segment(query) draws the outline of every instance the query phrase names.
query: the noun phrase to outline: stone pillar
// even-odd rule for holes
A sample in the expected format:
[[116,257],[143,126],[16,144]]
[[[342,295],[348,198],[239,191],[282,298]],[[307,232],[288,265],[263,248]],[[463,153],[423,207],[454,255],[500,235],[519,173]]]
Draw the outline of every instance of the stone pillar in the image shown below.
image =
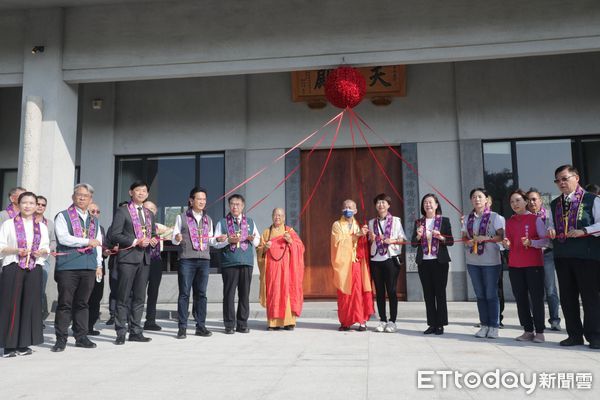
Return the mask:
[[25,107],[23,119],[23,135],[22,139],[23,147],[23,155],[21,165],[21,185],[29,190],[37,193],[39,190],[39,164],[41,156],[40,148],[42,136],[43,103],[41,97],[31,96],[25,100]]
[[[25,25],[26,35],[24,44],[23,91],[22,99],[23,113],[21,123],[19,159],[19,181],[28,189],[32,189],[49,198],[47,216],[53,218],[55,214],[70,204],[74,178],[76,154],[78,91],[77,85],[68,85],[63,80],[62,60],[63,50],[63,10],[57,8],[28,10]],[[28,101],[35,97],[43,106],[44,113],[38,143],[40,151],[37,164],[31,159],[32,148],[28,147],[29,123],[27,119]],[[31,49],[35,46],[44,46],[44,52],[32,54]],[[26,181],[38,187],[27,187]],[[29,160],[29,165],[24,164]]]
[[[62,61],[63,51],[63,10],[56,8],[28,10],[23,29],[26,33],[24,43],[22,110],[20,137],[18,182],[24,187],[48,198],[47,218],[52,218],[71,203],[71,196],[74,183],[76,156],[78,96],[78,86],[66,84],[63,79]],[[49,279],[46,291],[50,307],[55,300],[57,294],[56,285],[53,279]],[[30,118],[40,112],[43,103],[43,118],[39,119],[39,128]],[[31,50],[35,46],[44,46],[44,52],[32,54]],[[53,277],[52,265],[48,276]]]

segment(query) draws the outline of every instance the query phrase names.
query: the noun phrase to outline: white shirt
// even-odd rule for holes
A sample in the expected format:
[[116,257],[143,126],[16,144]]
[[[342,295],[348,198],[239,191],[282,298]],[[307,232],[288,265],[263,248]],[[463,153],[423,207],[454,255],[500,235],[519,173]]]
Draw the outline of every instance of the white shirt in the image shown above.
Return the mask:
[[[216,248],[223,248],[229,245],[227,239],[222,242],[217,242],[216,238],[222,235],[227,235],[227,226],[224,230],[221,224],[220,220],[215,227],[214,235],[215,239],[211,245]],[[256,223],[254,223],[254,228],[251,234],[254,238],[252,242],[253,247],[257,247],[260,243],[260,235],[257,228]],[[237,219],[238,227],[241,222],[241,215],[238,217],[234,217],[234,219]]]
[[[384,261],[393,256],[399,255],[401,253],[402,245],[394,244],[388,246],[388,251],[383,255],[377,254],[377,246],[375,241],[372,241],[370,249],[370,256],[372,261]],[[406,240],[406,236],[402,226],[401,220],[399,217],[393,216],[392,224],[392,228],[390,236],[391,239],[399,240],[403,241]],[[369,228],[369,231],[374,232],[374,224],[378,217],[370,220],[368,224]],[[380,225],[385,231],[385,226],[386,220],[380,220]],[[382,235],[384,232],[380,232]]]
[[[435,222],[435,218],[426,218],[425,223],[425,232],[426,238],[430,243],[433,239],[432,238],[432,231],[434,227]],[[427,254],[426,255],[424,251],[423,254],[423,260],[430,260],[437,259],[437,255]]]
[[[12,219],[5,221],[0,228],[0,253],[6,248],[18,248],[18,244],[17,240],[15,227]],[[48,230],[46,225],[42,223],[39,223],[41,238],[39,247],[40,251],[44,249],[50,252]],[[30,248],[32,244],[34,234],[33,231],[33,220],[22,219],[27,240],[27,247]],[[3,266],[19,262],[19,256],[16,254],[4,255],[0,254],[0,257],[3,258],[2,265]],[[46,256],[36,258],[35,264],[43,266],[47,256]]]
[[[175,226],[174,226],[171,240],[173,245],[179,245],[181,242],[176,240],[176,236],[181,233],[182,222],[181,215],[177,215]],[[212,220],[209,218],[209,236],[212,236],[209,239],[209,245],[214,246],[216,242],[215,238],[212,238],[213,234]],[[201,220],[204,214],[203,212],[197,213],[192,208],[192,213],[195,220],[198,226],[202,225],[201,224]],[[186,222],[187,225],[187,219]]]
[[[89,238],[82,238],[74,236],[70,234],[66,220],[63,213],[59,213],[55,219],[54,233],[58,242],[64,246],[76,248],[81,248],[88,247]],[[97,266],[102,266],[102,247],[100,246],[97,250]],[[86,221],[88,217],[88,212],[84,212],[75,206],[76,211],[83,221]],[[102,236],[99,222],[96,227],[96,238],[102,246]]]

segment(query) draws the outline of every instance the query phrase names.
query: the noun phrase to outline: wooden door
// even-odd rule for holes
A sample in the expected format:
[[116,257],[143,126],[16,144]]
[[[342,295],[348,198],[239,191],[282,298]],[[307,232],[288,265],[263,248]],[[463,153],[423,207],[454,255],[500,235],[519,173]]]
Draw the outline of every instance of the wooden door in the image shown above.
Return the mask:
[[[306,248],[305,259],[304,292],[306,298],[323,299],[336,297],[336,290],[332,283],[332,272],[330,264],[330,237],[332,223],[341,217],[342,202],[346,199],[352,199],[357,203],[358,213],[356,217],[360,224],[376,215],[373,199],[377,194],[385,192],[392,198],[391,213],[397,216],[403,216],[403,205],[382,173],[367,148],[334,150],[328,166],[309,206],[301,219],[301,235]],[[302,204],[306,203],[318,179],[329,150],[319,150],[312,153],[308,159],[309,151],[301,152],[301,178]],[[375,155],[398,191],[402,195],[402,178],[401,161],[386,147],[372,148]],[[405,268],[403,268],[399,278],[398,295],[401,300],[406,300],[406,283]],[[363,195],[365,210],[361,208],[360,191]]]

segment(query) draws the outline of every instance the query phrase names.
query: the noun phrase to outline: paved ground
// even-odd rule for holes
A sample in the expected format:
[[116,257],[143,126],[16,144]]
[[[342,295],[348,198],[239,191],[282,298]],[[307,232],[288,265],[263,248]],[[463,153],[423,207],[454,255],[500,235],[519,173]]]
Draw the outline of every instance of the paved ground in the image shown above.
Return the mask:
[[[490,398],[597,399],[600,393],[600,351],[594,351],[585,346],[567,349],[556,344],[566,336],[564,332],[547,332],[547,344],[522,344],[512,339],[521,333],[514,304],[508,304],[505,314],[506,328],[500,331],[501,339],[474,339],[475,303],[449,303],[451,323],[443,336],[424,336],[424,305],[420,303],[400,303],[399,331],[394,334],[367,332],[338,332],[334,303],[305,303],[305,317],[300,319],[296,331],[265,331],[264,313],[257,304],[253,304],[250,334],[224,335],[220,318],[220,304],[210,304],[208,326],[215,334],[209,338],[195,337],[190,327],[187,340],[175,340],[176,321],[165,319],[158,322],[165,328],[160,332],[146,334],[154,340],[146,344],[126,342],[124,346],[113,346],[114,331],[99,322],[102,334],[95,338],[99,348],[88,350],[75,348],[71,338],[65,353],[53,354],[49,350],[54,341],[52,325],[48,324],[45,334],[46,344],[36,347],[33,356],[0,359],[0,399],[111,399],[261,399],[451,399]],[[531,396],[527,396],[525,388],[457,388],[454,382],[457,375],[449,376],[447,389],[442,389],[442,375],[422,375],[435,389],[418,389],[418,370],[472,372],[482,375],[497,369],[500,377],[510,384],[511,373],[523,373],[527,383],[536,373],[537,383]],[[592,389],[576,388],[576,379],[585,379],[592,375]],[[161,305],[164,317],[174,305]],[[555,389],[542,388],[543,381],[553,384]],[[571,390],[558,388],[558,384],[574,386]],[[471,373],[469,382],[477,383],[477,376]],[[488,384],[494,384],[494,376],[488,376]],[[457,383],[465,385],[460,377]]]

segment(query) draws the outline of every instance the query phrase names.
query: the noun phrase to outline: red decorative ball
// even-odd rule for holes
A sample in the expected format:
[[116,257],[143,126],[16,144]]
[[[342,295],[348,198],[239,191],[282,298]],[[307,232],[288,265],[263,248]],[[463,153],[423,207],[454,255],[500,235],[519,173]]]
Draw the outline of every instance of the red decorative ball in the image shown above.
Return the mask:
[[350,67],[340,67],[329,72],[325,84],[325,94],[328,101],[336,107],[344,109],[348,107],[352,108],[359,104],[365,96],[366,88],[366,82],[364,77],[357,69]]

